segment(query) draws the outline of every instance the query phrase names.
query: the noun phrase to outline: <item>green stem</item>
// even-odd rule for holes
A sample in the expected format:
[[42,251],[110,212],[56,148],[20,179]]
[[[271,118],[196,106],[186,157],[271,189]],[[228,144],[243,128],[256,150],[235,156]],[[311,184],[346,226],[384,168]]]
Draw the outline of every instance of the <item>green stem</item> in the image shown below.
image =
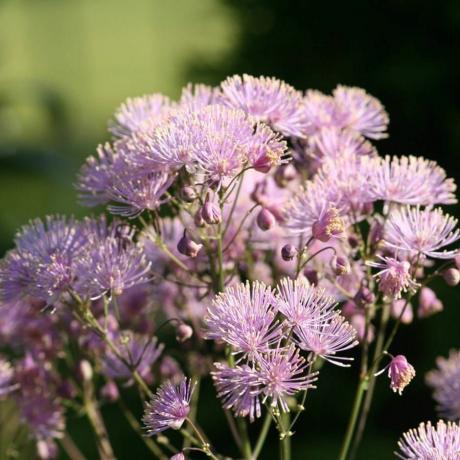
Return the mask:
[[253,452],[252,457],[253,460],[257,460],[258,457],[263,447],[272,422],[272,417],[269,411],[267,411],[260,433]]
[[291,456],[291,434],[293,434],[289,431],[290,423],[290,413],[286,412],[281,414],[279,418],[279,424],[282,429],[280,433],[280,452],[282,460],[290,460]]
[[212,453],[210,444],[206,441],[204,437],[200,431],[192,421],[188,418],[187,417],[187,421],[197,436],[201,444],[201,446],[204,452],[209,457],[214,460],[218,460],[218,458]]
[[248,460],[252,460],[252,452],[251,445],[249,437],[247,430],[247,426],[246,422],[243,418],[239,417],[237,419],[237,424],[241,440],[241,452],[244,458]]

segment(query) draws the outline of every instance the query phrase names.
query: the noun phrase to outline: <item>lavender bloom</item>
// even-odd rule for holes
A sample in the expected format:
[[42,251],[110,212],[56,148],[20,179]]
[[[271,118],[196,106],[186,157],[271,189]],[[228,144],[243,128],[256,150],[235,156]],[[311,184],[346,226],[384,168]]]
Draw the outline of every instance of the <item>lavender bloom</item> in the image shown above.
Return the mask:
[[286,83],[275,78],[255,77],[245,74],[241,77],[237,75],[227,78],[221,85],[223,96],[221,101],[231,107],[241,109],[257,121],[262,121],[268,124],[274,129],[288,136],[304,137],[305,133],[306,123],[304,114],[302,97],[301,93]]
[[151,94],[133,98],[129,98],[116,110],[114,118],[116,119],[109,124],[109,129],[115,137],[120,137],[129,136],[135,132],[144,129],[150,129],[166,118],[171,109],[171,102],[167,97],[160,94]]
[[391,257],[386,257],[378,256],[382,262],[368,262],[367,264],[372,267],[380,268],[383,269],[374,275],[379,281],[379,290],[389,297],[397,299],[401,297],[401,292],[405,292],[408,290],[414,290],[419,286],[412,278],[410,271],[411,266],[408,261],[401,261]]
[[287,319],[292,326],[318,326],[334,317],[336,313],[335,308],[337,304],[335,300],[332,296],[328,296],[323,289],[312,286],[305,279],[295,280],[295,281],[288,278],[283,278],[278,285],[278,295],[276,301],[276,307]]
[[336,237],[340,235],[344,232],[344,225],[343,221],[340,217],[339,212],[336,208],[330,206],[326,211],[322,212],[318,218],[318,220],[313,223],[312,228],[312,237],[319,240],[323,242],[329,241],[332,237]]
[[74,288],[84,296],[88,296],[93,299],[98,298],[109,292],[115,295],[120,295],[127,289],[133,286],[145,283],[149,281],[150,266],[140,248],[130,241],[124,241],[114,237],[108,237],[101,241],[97,241],[86,250],[76,262],[76,271],[78,278]]
[[358,132],[371,139],[381,139],[389,136],[386,132],[389,121],[389,117],[382,104],[375,98],[361,88],[338,85],[333,92],[334,100],[337,107],[338,117],[343,125]]
[[343,156],[355,155],[360,156],[375,156],[378,154],[372,144],[359,134],[354,131],[332,127],[326,127],[321,129],[318,133],[308,139],[307,155],[321,161],[324,158],[339,158]]
[[189,83],[186,87],[183,88],[179,102],[179,106],[185,109],[197,111],[207,106],[219,103],[220,95],[220,91],[216,88],[211,87],[203,84],[194,84]]
[[350,365],[343,362],[344,361],[354,360],[352,358],[340,356],[336,356],[337,353],[350,349],[357,345],[356,335],[356,331],[341,315],[337,314],[334,317],[325,323],[315,326],[306,326],[308,327],[299,326],[294,329],[297,344],[303,350],[312,352],[315,357],[320,357],[338,366],[346,367]]
[[313,384],[317,379],[317,373],[306,374],[307,364],[303,358],[299,355],[299,350],[292,346],[286,349],[280,348],[272,349],[267,354],[259,356],[258,363],[260,380],[263,386],[262,391],[264,396],[263,403],[268,397],[271,401],[271,406],[276,407],[285,412],[289,411],[286,398],[294,395],[298,392],[311,388],[315,388]]
[[110,350],[106,354],[103,358],[103,371],[109,378],[128,379],[132,377],[132,369],[137,370],[140,375],[145,377],[149,375],[151,367],[157,360],[165,347],[158,343],[157,337],[151,338],[145,336],[129,332],[120,336],[118,340],[118,349],[120,350],[123,360]]
[[16,386],[13,382],[14,373],[11,364],[0,356],[0,398],[8,394],[16,388]]
[[316,181],[307,181],[297,194],[286,203],[283,213],[284,227],[294,234],[302,234],[307,238],[312,237],[313,227],[315,224],[322,223],[321,228],[328,234],[332,235],[335,228],[339,229],[343,224],[340,217],[336,215],[337,220],[328,222],[329,226],[324,227],[325,217],[331,215],[332,209],[336,209],[333,199],[326,189],[323,188],[322,184]]
[[415,370],[411,364],[407,360],[405,356],[401,355],[396,355],[398,356],[393,357],[388,367],[388,376],[391,382],[390,387],[394,392],[398,392],[401,396],[403,390],[410,382],[414,378],[415,374]]
[[375,158],[374,167],[370,184],[372,198],[376,200],[382,200],[404,204],[419,205],[450,204],[458,203],[455,196],[456,186],[454,180],[446,177],[446,172],[436,162],[413,156],[393,157],[387,156],[383,158]]
[[303,103],[304,104],[305,116],[308,123],[307,134],[311,136],[319,131],[322,127],[331,127],[340,128],[342,127],[340,122],[338,122],[336,113],[337,109],[336,104],[333,97],[324,94],[316,90],[307,90]]
[[14,300],[28,295],[46,302],[50,304],[72,285],[73,277],[73,259],[86,241],[81,225],[70,218],[48,216],[44,222],[38,219],[23,227],[16,237],[16,249],[10,252],[2,262],[0,269],[0,295],[7,301]]
[[436,361],[437,368],[429,372],[426,377],[426,382],[433,390],[433,397],[437,404],[437,410],[440,415],[450,420],[460,420],[460,351],[456,350],[451,350],[448,358],[438,357]]
[[417,429],[412,429],[403,434],[402,438],[398,441],[398,446],[401,451],[395,453],[400,459],[407,460],[458,460],[460,449],[460,425],[455,423],[439,420],[435,428],[430,422],[425,423],[421,423]]
[[206,338],[216,340],[221,340],[232,346],[235,353],[242,353],[252,360],[259,354],[267,351],[270,346],[278,342],[281,332],[281,326],[275,321],[276,311],[273,306],[274,296],[270,288],[263,283],[255,281],[252,285],[248,283],[230,287],[214,298],[212,305],[208,308],[205,323],[207,327]]
[[218,395],[222,401],[224,409],[232,409],[237,416],[242,417],[249,417],[250,421],[253,421],[261,415],[261,407],[260,403],[261,387],[260,376],[257,370],[248,366],[246,364],[232,368],[220,363],[214,363],[216,370],[211,373]]
[[190,401],[194,390],[194,386],[191,381],[184,378],[181,382],[176,385],[170,382],[162,384],[150,401],[146,405],[143,418],[143,422],[149,435],[157,434],[170,428],[175,429],[180,429],[187,417],[190,411]]
[[457,224],[457,219],[446,214],[444,214],[440,208],[432,209],[422,209],[418,206],[414,208],[408,206],[398,209],[392,210],[386,223],[384,236],[385,244],[388,247],[399,250],[406,251],[413,256],[420,254],[433,258],[444,259],[449,259],[455,257],[457,250],[440,250],[442,247],[447,246],[457,241],[460,237],[460,230],[455,228]]

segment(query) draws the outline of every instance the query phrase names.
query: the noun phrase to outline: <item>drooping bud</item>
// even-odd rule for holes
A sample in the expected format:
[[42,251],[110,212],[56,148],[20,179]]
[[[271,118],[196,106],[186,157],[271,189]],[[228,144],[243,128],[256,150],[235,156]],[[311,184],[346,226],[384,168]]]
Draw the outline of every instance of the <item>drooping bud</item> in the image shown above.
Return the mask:
[[413,315],[414,317],[412,305],[408,302],[406,306],[407,299],[397,299],[392,302],[390,311],[393,318],[397,320],[401,317],[401,322],[404,324],[410,324],[413,320]]
[[200,228],[204,227],[206,223],[202,215],[202,208],[199,208],[195,214],[194,219],[194,223],[197,228]]
[[291,261],[295,256],[297,252],[297,251],[294,245],[290,244],[287,244],[282,247],[281,252],[281,256],[284,261]]
[[184,235],[179,241],[177,245],[178,251],[185,256],[193,258],[197,256],[203,245],[195,242],[188,237],[184,230]]
[[358,237],[354,234],[350,234],[348,237],[348,242],[351,248],[354,249],[358,247],[359,246],[359,242]]
[[317,271],[309,267],[306,267],[303,272],[304,275],[307,279],[312,285],[318,285],[318,275]]
[[115,382],[111,381],[109,381],[101,388],[100,393],[101,397],[105,400],[109,402],[114,402],[118,400],[119,396],[119,391],[117,386]]
[[187,186],[185,186],[181,189],[180,194],[182,200],[188,203],[191,203],[196,200],[197,196],[198,196],[197,193],[193,187]]
[[176,340],[181,343],[185,342],[187,340],[192,337],[193,333],[193,331],[192,327],[187,324],[183,323],[182,323],[177,327],[176,332]]
[[313,225],[312,228],[312,236],[317,239],[323,242],[327,242],[333,237],[340,235],[344,230],[344,224],[342,219],[339,215],[338,209],[331,207],[326,211],[325,211]]
[[276,223],[276,220],[274,216],[268,209],[264,208],[258,213],[257,220],[257,224],[261,230],[266,231],[270,230]]
[[281,188],[283,188],[287,186],[289,182],[291,182],[297,176],[297,172],[294,166],[290,162],[289,164],[285,164],[278,167],[274,175],[274,179],[277,185]]
[[430,316],[443,310],[443,305],[441,301],[437,297],[434,291],[427,287],[423,287],[420,292],[419,299],[419,305],[418,309],[417,314],[419,318],[425,318]]
[[93,375],[93,370],[91,365],[89,361],[85,360],[81,360],[78,364],[77,372],[82,381],[89,381],[92,379]]
[[454,287],[458,285],[460,281],[460,272],[458,269],[454,268],[449,268],[445,270],[444,270],[442,274],[442,276],[446,283],[450,286]]
[[404,355],[398,355],[393,357],[389,366],[388,371],[388,376],[390,379],[390,387],[394,392],[398,392],[401,396],[403,389],[411,382],[415,375],[415,370],[413,366],[409,363]]
[[185,460],[185,456],[184,456],[183,452],[179,452],[175,454],[171,457],[170,456],[170,460]]
[[350,265],[346,257],[340,256],[335,256],[332,261],[331,264],[333,270],[336,275],[339,276],[350,273]]
[[221,209],[217,203],[213,200],[207,198],[201,210],[201,215],[205,222],[210,225],[213,225],[221,223],[222,219]]
[[354,300],[357,305],[361,307],[365,307],[367,305],[373,304],[375,300],[375,296],[371,290],[365,286],[362,286],[358,291],[355,296]]

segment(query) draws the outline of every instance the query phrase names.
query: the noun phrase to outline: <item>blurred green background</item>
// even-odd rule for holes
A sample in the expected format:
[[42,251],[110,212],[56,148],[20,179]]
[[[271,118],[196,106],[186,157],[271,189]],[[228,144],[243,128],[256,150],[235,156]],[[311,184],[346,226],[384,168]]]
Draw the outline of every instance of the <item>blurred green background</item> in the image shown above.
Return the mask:
[[[95,151],[96,144],[109,139],[105,125],[118,104],[127,97],[158,91],[176,98],[182,85],[190,81],[216,84],[229,74],[244,72],[277,76],[300,88],[315,88],[328,92],[338,83],[361,86],[383,101],[391,116],[390,139],[377,143],[381,154],[415,154],[435,159],[460,182],[460,99],[458,95],[460,40],[460,5],[459,1],[371,0],[341,1],[231,0],[0,0],[0,254],[9,247],[16,228],[32,217],[55,213],[83,215],[86,211],[77,206],[73,186],[76,171],[85,157]],[[392,393],[382,378],[359,459],[390,459],[400,433],[424,420],[435,418],[433,403],[423,381],[424,373],[433,366],[435,357],[460,344],[460,308],[457,289],[447,289],[439,283],[439,295],[446,304],[445,312],[427,321],[410,325],[394,347],[395,352],[406,354],[417,370],[418,377],[401,398]],[[295,459],[332,459],[336,456],[350,406],[356,378],[354,371],[326,367],[295,438]],[[217,445],[225,446],[228,440],[221,414],[214,402],[205,400],[202,405],[202,422]],[[138,451],[125,423],[110,427],[115,446],[123,459],[148,458],[142,448]],[[73,420],[69,421],[90,459],[95,455],[87,429]],[[261,458],[276,458],[275,444]],[[115,415],[115,409],[107,408],[106,416]],[[458,206],[449,210],[458,216]]]

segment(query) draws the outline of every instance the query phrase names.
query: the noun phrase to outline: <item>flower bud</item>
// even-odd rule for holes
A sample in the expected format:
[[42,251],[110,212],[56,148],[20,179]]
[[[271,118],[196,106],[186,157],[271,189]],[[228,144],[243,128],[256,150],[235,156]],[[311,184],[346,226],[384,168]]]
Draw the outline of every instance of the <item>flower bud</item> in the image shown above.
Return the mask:
[[274,179],[277,185],[281,188],[283,188],[287,186],[289,182],[293,180],[297,176],[297,172],[295,168],[292,164],[285,164],[278,167],[274,175]]
[[89,381],[92,379],[93,375],[93,370],[91,365],[89,361],[85,360],[81,360],[78,365],[77,371],[80,377],[83,381]]
[[[350,319],[350,323],[356,331],[357,339],[362,343],[366,334],[366,319],[364,313],[357,313],[352,315]],[[371,343],[374,339],[375,334],[373,325],[369,324],[367,328],[367,343]]]
[[177,245],[178,252],[186,256],[193,258],[197,256],[202,247],[202,244],[199,244],[190,239],[184,231],[183,237],[179,241]]
[[194,223],[197,228],[200,228],[204,227],[206,223],[202,215],[202,208],[199,208],[195,214],[194,219]]
[[204,204],[201,210],[201,215],[203,219],[207,224],[212,225],[221,223],[222,219],[222,216],[220,208],[217,203],[214,202],[207,199]]
[[194,188],[189,186],[185,186],[181,189],[180,194],[182,200],[188,203],[192,203],[197,198],[197,194]]
[[423,287],[420,292],[419,299],[419,305],[418,309],[417,314],[419,318],[425,318],[430,316],[443,310],[443,305],[441,301],[437,297],[434,291],[427,287]]
[[185,456],[184,456],[183,452],[179,452],[175,454],[171,457],[170,456],[170,460],[185,460]]
[[340,217],[337,209],[331,206],[327,211],[323,212],[317,221],[313,223],[312,230],[312,236],[317,239],[323,242],[327,242],[333,237],[343,233],[344,229],[344,225],[343,221]]
[[401,322],[404,324],[410,324],[413,320],[413,311],[412,306],[409,302],[406,307],[406,299],[396,299],[391,304],[391,308],[390,312],[392,317],[397,320],[401,315]]
[[391,380],[390,384],[390,388],[395,392],[401,394],[404,389],[410,382],[414,378],[415,374],[415,370],[412,365],[408,363],[407,359],[402,355],[398,355],[393,357],[389,366],[388,371],[388,376]]
[[115,382],[111,381],[109,381],[101,388],[100,393],[101,397],[105,400],[109,402],[114,402],[118,400],[119,396],[119,391],[117,386]]
[[456,256],[454,260],[455,262],[456,267],[460,270],[460,251]]
[[371,304],[375,302],[375,296],[370,289],[364,286],[359,289],[359,290],[356,294],[354,299],[355,303],[359,306],[364,307]]
[[185,342],[187,340],[192,337],[193,333],[193,331],[192,327],[187,324],[183,323],[182,323],[177,327],[176,332],[176,340],[181,343]]
[[449,268],[445,270],[444,270],[442,274],[442,276],[446,283],[450,286],[454,287],[458,285],[460,281],[460,273],[458,269],[454,268]]
[[334,257],[331,264],[335,274],[338,276],[344,275],[349,273],[350,271],[350,265],[348,261],[345,257],[341,256],[338,256]]
[[268,209],[264,208],[259,212],[259,213],[257,217],[257,224],[261,230],[265,231],[269,230],[276,224],[276,220],[274,216]]
[[303,272],[304,275],[307,279],[312,285],[318,285],[318,275],[317,271],[311,268],[307,267],[306,267]]
[[348,242],[351,248],[354,249],[358,247],[359,245],[359,240],[357,236],[353,234],[352,234],[348,236]]
[[297,252],[297,251],[294,245],[290,244],[287,244],[282,247],[281,252],[281,256],[284,261],[291,261],[295,256]]

